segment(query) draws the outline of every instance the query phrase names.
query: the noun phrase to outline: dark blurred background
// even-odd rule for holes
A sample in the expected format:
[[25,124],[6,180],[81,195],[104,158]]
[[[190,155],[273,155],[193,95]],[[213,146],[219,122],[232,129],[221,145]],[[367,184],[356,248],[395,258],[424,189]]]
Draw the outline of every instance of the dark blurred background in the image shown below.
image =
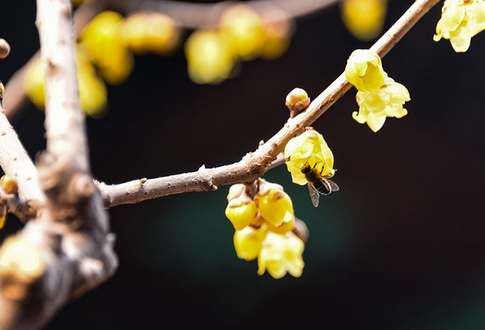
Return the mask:
[[[120,263],[119,271],[108,282],[64,307],[46,329],[171,329],[186,326],[230,329],[313,327],[328,329],[485,329],[485,158],[484,154],[485,132],[485,32],[473,38],[469,52],[456,55],[447,39],[436,44],[432,39],[440,13],[441,3],[425,16],[383,60],[385,71],[409,88],[412,100],[406,104],[409,114],[401,119],[389,119],[378,134],[352,120],[351,113],[357,109],[353,88],[313,125],[333,149],[340,191],[322,199],[318,210],[312,207],[305,187],[293,185],[284,166],[268,172],[266,179],[283,184],[293,199],[297,216],[305,221],[311,233],[304,255],[306,265],[302,277],[274,280],[268,274],[257,276],[257,263],[238,260],[232,244],[233,228],[224,215],[228,187],[221,187],[217,192],[184,194],[115,208],[109,211]],[[87,119],[92,165],[95,178],[110,184],[145,177],[150,178],[196,170],[202,165],[213,167],[238,161],[245,153],[256,149],[259,141],[268,139],[282,127],[288,115],[283,99],[293,87],[303,87],[314,98],[343,71],[348,55],[356,48],[368,48],[373,43],[357,41],[344,29],[337,5],[299,20],[289,51],[274,61],[257,60],[243,63],[240,75],[217,86],[198,86],[189,80],[182,50],[170,57],[137,56],[135,70],[124,85],[109,88],[109,112],[103,120]],[[4,82],[32,56],[39,46],[34,1],[0,1],[0,35],[12,45],[11,55],[0,63],[0,78]],[[32,156],[45,147],[43,113],[30,106],[14,124],[23,143]],[[414,0],[390,1],[386,29],[399,18]],[[19,230],[22,224],[11,217],[0,238]]]

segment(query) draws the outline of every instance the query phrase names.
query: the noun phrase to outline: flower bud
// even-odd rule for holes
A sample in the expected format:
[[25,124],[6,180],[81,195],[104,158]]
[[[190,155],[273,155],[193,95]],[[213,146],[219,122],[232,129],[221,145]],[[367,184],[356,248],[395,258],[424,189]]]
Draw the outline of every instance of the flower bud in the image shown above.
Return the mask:
[[10,46],[6,40],[2,38],[0,38],[0,59],[4,59],[5,58],[9,55],[10,51]]
[[12,177],[8,175],[5,175],[1,177],[0,181],[0,185],[3,191],[8,194],[17,194],[18,192],[18,185],[16,180]]
[[298,114],[303,111],[308,107],[310,103],[310,99],[306,91],[300,88],[294,88],[287,96],[285,102],[286,105],[290,111],[290,117],[293,118]]
[[236,230],[241,230],[248,226],[253,220],[256,216],[258,212],[255,202],[250,200],[240,199],[232,199],[226,208],[225,213],[226,217],[230,220]]

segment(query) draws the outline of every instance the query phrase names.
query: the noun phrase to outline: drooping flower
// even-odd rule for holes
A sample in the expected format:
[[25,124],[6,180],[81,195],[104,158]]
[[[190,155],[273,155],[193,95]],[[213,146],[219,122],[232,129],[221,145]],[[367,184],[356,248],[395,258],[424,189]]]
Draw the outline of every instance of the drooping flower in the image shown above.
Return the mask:
[[361,40],[366,41],[376,38],[381,32],[384,25],[387,9],[387,0],[345,0],[342,4],[342,19],[347,29],[352,35]]
[[122,22],[120,34],[123,42],[130,50],[136,54],[142,54],[150,52],[160,55],[166,54],[171,52],[175,49],[179,42],[180,34],[173,19],[162,13],[146,11],[148,12],[138,12],[128,17]]
[[272,277],[276,279],[282,278],[288,272],[294,277],[300,277],[303,270],[304,264],[302,256],[304,249],[304,242],[301,240],[291,232],[289,232],[284,235],[271,232],[268,232],[262,244],[262,247],[258,259],[258,274],[261,275],[267,270]]
[[[95,118],[103,116],[107,101],[107,88],[103,81],[97,76],[96,71],[84,51],[82,47],[76,47],[75,53],[77,72],[77,76],[79,88],[79,95],[81,108],[85,114]],[[44,109],[45,105],[45,67],[40,58],[31,63],[28,67],[23,81],[27,96],[38,109]]]
[[220,20],[220,32],[233,55],[243,60],[251,60],[260,55],[265,41],[265,34],[263,20],[256,11],[245,5],[232,5],[222,13]]
[[260,186],[258,194],[254,198],[262,218],[263,218],[274,226],[278,227],[287,222],[294,220],[294,216],[292,200],[280,185],[265,182],[265,184]]
[[195,83],[202,84],[217,84],[229,78],[236,62],[225,40],[217,30],[197,30],[190,35],[185,44],[185,54],[187,59],[189,76]]
[[446,0],[442,9],[442,16],[438,22],[436,28],[436,33],[433,37],[434,41],[438,41],[442,38],[449,39],[455,52],[466,52],[470,45],[472,37],[485,29],[485,0]]
[[230,220],[236,230],[241,230],[248,226],[258,213],[258,209],[255,202],[251,200],[239,199],[240,198],[231,200],[226,208],[225,213],[226,217]]
[[260,252],[262,247],[262,243],[266,236],[266,231],[263,227],[257,228],[250,226],[248,226],[243,229],[239,231],[235,231],[233,239],[234,245],[238,258],[243,259],[249,261],[253,260],[257,258]]
[[305,185],[307,182],[305,175],[301,171],[305,166],[309,166],[322,176],[326,177],[326,176],[330,177],[334,175],[335,171],[333,168],[334,160],[332,152],[325,141],[322,135],[314,130],[307,130],[302,134],[290,140],[285,147],[284,156],[287,160],[286,163],[288,170],[291,174],[293,182],[300,185]]
[[353,51],[348,60],[345,69],[345,75],[346,79],[360,91],[376,91],[383,85],[387,74],[383,69],[381,59],[376,53],[369,50],[359,49]]
[[371,130],[376,132],[382,128],[387,117],[403,118],[407,114],[407,110],[403,106],[405,102],[410,100],[410,96],[408,91],[404,85],[396,82],[391,78],[387,78],[385,83],[378,91],[372,92],[367,92],[359,91],[356,97],[359,108],[359,112],[354,112],[352,116],[359,124],[367,123]]
[[134,59],[132,54],[126,47],[121,38],[121,24],[123,21],[123,16],[115,12],[109,11],[104,11],[97,15],[83,30],[81,34],[81,43],[97,67],[102,78],[109,84],[119,84],[125,81],[132,71],[134,64]]

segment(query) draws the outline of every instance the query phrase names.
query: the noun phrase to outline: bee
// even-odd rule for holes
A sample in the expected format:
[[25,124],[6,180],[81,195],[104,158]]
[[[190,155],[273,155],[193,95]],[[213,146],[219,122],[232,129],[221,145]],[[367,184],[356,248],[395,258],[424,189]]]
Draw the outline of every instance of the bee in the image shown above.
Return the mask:
[[330,193],[338,191],[339,187],[336,183],[329,179],[332,176],[322,176],[321,173],[317,172],[315,168],[307,164],[300,170],[304,174],[307,181],[307,184],[309,191],[310,198],[314,207],[318,207],[320,195],[329,195]]

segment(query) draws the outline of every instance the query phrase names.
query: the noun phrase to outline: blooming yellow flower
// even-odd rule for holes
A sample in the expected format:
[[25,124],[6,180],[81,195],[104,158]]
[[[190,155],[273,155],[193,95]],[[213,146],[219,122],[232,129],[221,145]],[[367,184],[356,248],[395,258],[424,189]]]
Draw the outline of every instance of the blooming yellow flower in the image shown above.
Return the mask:
[[243,60],[252,60],[260,54],[265,41],[265,33],[263,23],[263,21],[257,12],[244,5],[232,5],[222,13],[220,20],[220,32],[231,51],[235,56]]
[[409,93],[405,86],[396,82],[391,78],[387,78],[385,83],[378,91],[372,92],[365,92],[359,91],[356,98],[359,105],[359,112],[354,112],[353,117],[356,121],[362,124],[366,122],[371,129],[376,132],[382,128],[387,117],[401,118],[407,114],[407,110],[403,108],[403,104],[411,99]]
[[347,29],[352,35],[361,40],[366,41],[376,38],[381,33],[385,20],[387,8],[387,0],[345,0],[342,4],[342,9],[341,13],[343,22]]
[[268,272],[273,278],[278,279],[284,277],[288,271],[293,277],[300,277],[302,273],[304,265],[302,257],[304,249],[304,243],[290,231],[284,235],[277,234],[269,231],[264,239],[258,259],[258,274],[261,275],[267,270]]
[[81,34],[81,43],[91,58],[93,62],[99,69],[99,73],[106,82],[110,84],[119,84],[126,80],[132,70],[134,65],[134,61],[132,53],[127,49],[121,38],[120,27],[124,17],[119,14],[111,11],[104,11],[95,17],[83,30]]
[[376,91],[383,85],[387,74],[383,69],[380,57],[374,52],[367,50],[358,49],[353,52],[352,53],[347,61],[347,64],[345,68],[345,75],[346,79],[360,91]]
[[263,241],[266,236],[266,231],[263,227],[259,228],[249,226],[239,231],[235,231],[233,239],[234,245],[238,258],[243,259],[249,261],[253,260],[257,258],[261,250]]
[[257,204],[261,217],[276,227],[280,226],[284,223],[294,220],[293,205],[291,199],[281,186],[275,184],[271,184],[266,188],[260,189],[254,199]]
[[303,185],[307,183],[306,177],[301,171],[304,166],[309,166],[319,173],[323,176],[333,176],[335,172],[333,168],[334,160],[332,152],[323,138],[321,134],[313,130],[307,130],[302,134],[290,140],[285,147],[284,156],[287,160],[286,163],[288,170],[291,174],[293,182],[300,185]]
[[235,61],[233,56],[228,46],[223,38],[217,30],[198,30],[190,35],[185,44],[185,52],[188,64],[188,72],[190,77],[195,83],[202,84],[216,84],[220,83],[229,77],[232,71]]
[[449,39],[453,48],[457,52],[464,52],[468,50],[472,37],[485,29],[485,0],[446,0],[442,9],[442,17],[438,22],[436,28],[436,33],[433,37],[434,41],[438,41],[442,38]]

